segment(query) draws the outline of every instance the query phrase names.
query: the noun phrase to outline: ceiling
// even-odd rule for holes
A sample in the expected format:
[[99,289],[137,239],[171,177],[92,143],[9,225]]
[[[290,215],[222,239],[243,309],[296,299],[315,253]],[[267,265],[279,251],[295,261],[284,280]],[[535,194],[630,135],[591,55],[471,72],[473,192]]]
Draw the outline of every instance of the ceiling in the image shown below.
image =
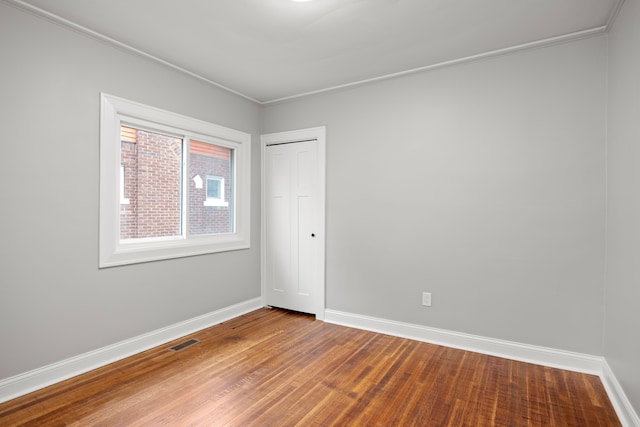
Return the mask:
[[605,32],[624,0],[317,0],[301,3],[283,0],[7,0],[12,3],[92,34],[118,42],[136,51],[187,71],[203,79],[259,102],[265,103],[440,65],[471,57],[491,55],[528,44],[541,45]]

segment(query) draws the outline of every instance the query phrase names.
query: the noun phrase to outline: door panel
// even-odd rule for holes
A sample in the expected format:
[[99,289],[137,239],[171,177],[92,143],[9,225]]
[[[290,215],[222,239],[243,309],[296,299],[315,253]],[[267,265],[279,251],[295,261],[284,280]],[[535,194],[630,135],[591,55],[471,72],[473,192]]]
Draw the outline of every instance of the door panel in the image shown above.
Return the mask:
[[273,239],[269,248],[273,260],[269,265],[271,268],[271,281],[275,291],[283,292],[289,281],[288,277],[290,266],[289,254],[291,250],[290,246],[289,213],[289,199],[281,196],[273,198],[269,216],[270,220],[268,226],[273,235],[280,236],[280,239]]
[[310,237],[313,232],[311,217],[313,216],[311,198],[307,196],[298,197],[298,263],[298,293],[302,295],[310,295],[312,292],[311,286],[314,279],[313,268],[315,264],[313,250],[314,245],[313,238]]
[[318,180],[317,161],[317,141],[312,141],[267,146],[265,153],[266,228],[265,232],[266,264],[266,300],[269,305],[315,314],[317,304],[317,244],[314,236],[317,223],[317,184]]

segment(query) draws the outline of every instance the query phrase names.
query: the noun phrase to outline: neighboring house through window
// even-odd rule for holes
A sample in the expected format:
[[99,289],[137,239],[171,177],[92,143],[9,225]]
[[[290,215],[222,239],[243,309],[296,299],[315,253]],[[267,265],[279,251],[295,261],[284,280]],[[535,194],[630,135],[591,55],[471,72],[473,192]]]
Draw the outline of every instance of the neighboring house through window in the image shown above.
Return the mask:
[[249,216],[250,138],[248,134],[103,94],[101,125],[101,170],[100,263],[101,267],[245,248],[249,248]]

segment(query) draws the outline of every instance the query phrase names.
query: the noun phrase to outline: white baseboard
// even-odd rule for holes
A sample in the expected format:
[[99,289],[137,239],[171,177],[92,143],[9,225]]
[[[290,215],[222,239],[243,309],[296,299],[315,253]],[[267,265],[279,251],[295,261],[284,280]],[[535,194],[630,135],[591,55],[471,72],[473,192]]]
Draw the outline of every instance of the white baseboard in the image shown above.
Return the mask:
[[[640,419],[630,403],[617,379],[605,359],[601,357],[489,338],[412,324],[331,310],[325,310],[325,321],[327,322],[404,338],[531,363],[600,376],[605,388],[623,426],[628,427],[640,427]],[[148,333],[21,374],[0,381],[0,403],[48,386],[198,331],[263,307],[261,297],[237,304]]]
[[152,348],[228,320],[257,309],[263,306],[261,298],[257,298],[230,306],[129,339],[24,373],[6,379],[0,380],[0,403],[45,387]]
[[412,324],[331,310],[325,310],[325,321],[332,323],[430,343],[520,361],[585,373],[599,375],[602,370],[602,357],[513,342]]
[[626,427],[640,427],[639,419],[612,371],[603,357],[496,339],[389,320],[327,309],[325,313],[325,322],[405,338],[499,357],[599,376],[622,424]]
[[628,427],[640,427],[640,418],[631,404],[606,360],[603,360],[603,371],[601,375],[602,382],[623,426]]

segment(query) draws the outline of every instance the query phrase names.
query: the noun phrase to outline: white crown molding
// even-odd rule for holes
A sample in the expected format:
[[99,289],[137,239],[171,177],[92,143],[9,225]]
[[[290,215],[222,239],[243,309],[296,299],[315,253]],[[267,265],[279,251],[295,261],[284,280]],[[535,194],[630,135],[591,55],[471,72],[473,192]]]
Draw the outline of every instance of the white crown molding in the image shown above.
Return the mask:
[[114,362],[212,326],[263,307],[261,298],[256,298],[230,306],[129,339],[24,373],[8,378],[0,380],[0,403],[4,402]]
[[609,15],[606,22],[605,27],[605,32],[609,32],[613,26],[618,15],[623,5],[625,0],[616,0],[616,2]]
[[552,46],[560,44],[600,35],[606,32],[606,26],[602,26],[594,28],[563,35],[527,43],[516,45],[509,47],[451,60],[403,71],[384,75],[376,77],[318,90],[261,102],[262,105],[278,103],[295,99],[338,90],[366,84],[395,78],[407,75],[430,71],[461,64],[479,61],[491,58],[520,52],[528,50]]
[[261,101],[202,76],[177,65],[136,48],[83,26],[73,22],[47,11],[27,3],[21,0],[4,0],[5,2],[16,6],[21,9],[62,25],[86,35],[90,37],[114,46],[128,52],[136,55],[164,65],[221,89],[261,105]]
[[93,38],[107,43],[134,54],[159,63],[241,97],[261,105],[268,105],[352,87],[412,74],[434,70],[455,65],[487,59],[494,57],[518,52],[531,49],[546,47],[603,34],[610,28],[625,0],[618,0],[609,16],[605,25],[572,33],[531,42],[469,56],[394,73],[388,74],[344,84],[270,100],[261,101],[236,90],[230,88],[177,65],[90,29],[20,0],[0,0],[27,11],[68,27]]

